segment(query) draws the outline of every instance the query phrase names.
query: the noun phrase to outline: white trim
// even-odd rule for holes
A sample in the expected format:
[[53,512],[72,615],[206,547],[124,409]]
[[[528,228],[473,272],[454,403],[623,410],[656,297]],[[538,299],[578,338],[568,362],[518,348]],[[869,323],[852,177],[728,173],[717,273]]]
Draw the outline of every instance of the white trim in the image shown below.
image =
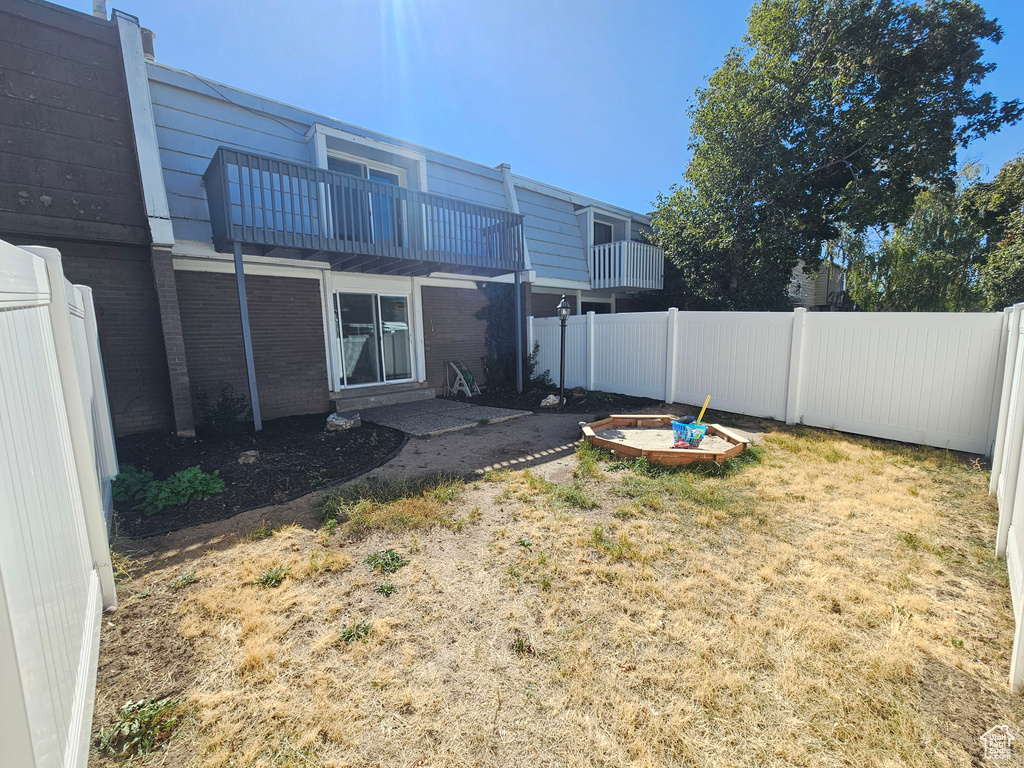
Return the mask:
[[[282,265],[278,263],[269,263],[258,261],[259,257],[244,256],[244,260],[246,275],[256,275],[320,280],[322,271],[320,267]],[[186,271],[225,274],[234,274],[234,263],[231,258],[215,259],[174,256],[172,260],[173,268],[178,271]]]
[[408,188],[408,172],[406,168],[372,160],[338,150],[328,148],[326,151],[327,160],[333,157],[364,166],[368,169],[380,171],[398,176],[399,180],[399,186]]
[[535,288],[551,288],[563,292],[579,290],[584,290],[589,291],[591,288],[591,281],[582,281],[548,278],[538,278],[532,283]]
[[340,370],[334,358],[336,346],[332,343],[333,325],[333,316],[332,295],[330,291],[330,270],[320,270],[320,286],[321,316],[323,328],[327,369],[328,391],[333,392],[335,387],[333,371]]
[[[357,384],[344,384],[345,378],[341,368],[342,356],[338,355],[337,380],[337,393],[347,392],[351,390],[375,386],[405,384],[416,382],[420,356],[415,346],[416,336],[413,326],[413,296],[412,291],[415,287],[411,279],[405,278],[409,280],[408,291],[354,289],[347,287],[343,289],[333,289],[330,293],[330,311],[333,315],[338,293],[372,296],[376,299],[376,320],[382,324],[380,302],[381,297],[406,299],[409,330],[409,345],[411,377],[387,380],[384,370],[383,327],[377,326],[381,371],[384,380]],[[340,341],[335,331],[333,342],[337,350]],[[336,324],[332,321],[331,325],[336,328]]]
[[122,56],[140,174],[140,181],[146,208],[153,245],[163,247],[174,245],[174,237],[163,174],[152,104],[148,74],[143,51],[139,20],[135,17],[115,9],[112,16],[117,25]]
[[[417,163],[419,172],[419,190],[428,192],[427,169],[426,154],[410,149],[345,131],[315,121],[306,132],[305,137],[307,143],[314,139],[316,143],[316,160],[321,160],[320,151],[321,141],[326,151],[326,138],[329,137],[351,142],[363,146],[410,159]],[[326,155],[324,153],[322,167],[326,168]]]
[[[496,167],[502,174],[502,178],[506,202],[514,213],[521,214],[520,208],[511,171],[511,166],[505,162]],[[527,241],[524,235],[523,240],[524,271],[528,272],[532,272],[532,264]]]
[[601,212],[614,211],[621,215],[644,224],[650,224],[650,217],[618,206],[609,205],[570,191],[528,178],[513,174],[513,178],[515,185],[528,190],[551,197],[561,198],[581,207],[600,207]]
[[425,336],[422,302],[422,286],[427,278],[414,278],[412,280],[411,309],[410,307],[413,336],[413,348],[416,382],[426,382],[425,357]]
[[576,212],[577,214],[584,211],[591,212],[597,216],[602,216],[606,218],[612,218],[629,223],[631,221],[630,217],[622,214],[611,211],[596,205],[591,205],[578,209]]

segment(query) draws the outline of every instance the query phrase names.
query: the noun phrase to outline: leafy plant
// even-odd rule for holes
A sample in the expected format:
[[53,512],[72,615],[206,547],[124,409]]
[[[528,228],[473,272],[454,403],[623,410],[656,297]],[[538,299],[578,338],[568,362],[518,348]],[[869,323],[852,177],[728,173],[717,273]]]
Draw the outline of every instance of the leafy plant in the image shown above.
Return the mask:
[[193,466],[176,473],[166,480],[149,482],[137,505],[145,515],[153,515],[167,507],[182,506],[194,500],[202,500],[218,494],[224,491],[225,485],[219,474],[219,470],[211,474],[203,472],[199,466]]
[[104,754],[116,757],[132,757],[149,754],[159,745],[167,741],[178,726],[178,718],[175,712],[181,700],[174,698],[165,698],[160,700],[140,701],[129,700],[119,708],[117,719],[111,728],[100,728],[99,751]]
[[264,571],[252,583],[260,588],[276,588],[281,585],[290,572],[290,567],[275,566]]
[[525,549],[530,549],[533,545],[532,541],[530,541],[528,537],[523,536],[518,539],[517,544]]
[[134,503],[141,499],[149,483],[155,478],[151,471],[144,469],[140,469],[128,464],[122,464],[119,468],[119,473],[112,482],[111,487],[112,497],[115,502],[122,503]]
[[394,573],[409,562],[393,549],[379,550],[367,557],[365,561],[372,569],[379,570],[381,573],[388,574]]
[[177,590],[194,583],[198,582],[198,578],[195,571],[191,571],[180,575],[171,580],[169,587],[174,590]]
[[202,387],[197,390],[196,399],[204,429],[210,435],[217,436],[238,434],[247,430],[246,421],[252,416],[248,397],[241,395],[236,395],[233,386],[226,382],[221,382],[219,395],[216,403],[211,404],[209,396]]
[[375,591],[385,597],[389,597],[396,592],[396,587],[392,583],[388,582],[384,582],[377,586]]
[[342,629],[340,635],[340,641],[346,645],[349,645],[359,641],[365,641],[370,633],[373,624],[367,620],[363,620],[354,623]]

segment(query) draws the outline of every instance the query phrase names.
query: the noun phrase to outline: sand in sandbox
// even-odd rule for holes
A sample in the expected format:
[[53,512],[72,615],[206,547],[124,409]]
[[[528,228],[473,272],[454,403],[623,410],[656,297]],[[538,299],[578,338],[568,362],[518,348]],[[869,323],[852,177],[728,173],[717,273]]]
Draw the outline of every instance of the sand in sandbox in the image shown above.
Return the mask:
[[[672,429],[664,427],[611,427],[595,430],[595,435],[603,439],[625,443],[631,446],[645,450],[665,450],[673,448],[674,438]],[[721,453],[736,445],[721,437],[707,434],[697,450],[713,453]]]

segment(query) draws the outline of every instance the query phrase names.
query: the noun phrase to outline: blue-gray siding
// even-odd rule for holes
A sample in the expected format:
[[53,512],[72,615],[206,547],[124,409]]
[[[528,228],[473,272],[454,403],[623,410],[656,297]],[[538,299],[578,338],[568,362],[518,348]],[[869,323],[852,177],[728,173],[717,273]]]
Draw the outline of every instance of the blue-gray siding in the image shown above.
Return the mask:
[[525,235],[532,265],[539,277],[580,281],[590,281],[585,248],[585,241],[572,203],[517,186],[516,193],[521,212],[524,216]]
[[[192,75],[157,64],[148,65],[154,113],[175,237],[182,240],[211,241],[209,213],[202,177],[219,145],[305,163],[314,161],[304,134],[316,122],[359,136],[421,152],[426,159],[428,191],[481,205],[509,209],[500,170],[425,148],[409,145],[391,138],[219,84],[210,84]],[[584,237],[578,223],[572,201],[516,187],[520,210],[525,216],[525,232],[534,271],[541,278],[590,281]]]

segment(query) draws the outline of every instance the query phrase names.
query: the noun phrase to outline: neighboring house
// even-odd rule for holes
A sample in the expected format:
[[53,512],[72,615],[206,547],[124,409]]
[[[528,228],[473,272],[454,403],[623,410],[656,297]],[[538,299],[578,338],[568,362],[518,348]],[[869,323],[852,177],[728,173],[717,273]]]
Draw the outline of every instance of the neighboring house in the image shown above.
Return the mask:
[[[650,226],[647,216],[513,174],[508,165],[490,167],[408,143],[221,84],[149,59],[146,67],[151,126],[135,125],[142,156],[148,136],[155,139],[161,167],[142,169],[144,188],[165,188],[166,212],[173,227],[173,277],[185,347],[178,371],[171,373],[171,390],[208,391],[214,398],[223,381],[239,392],[255,391],[263,418],[346,409],[440,393],[446,382],[446,360],[460,360],[480,375],[485,326],[474,314],[487,302],[479,282],[520,283],[521,315],[550,316],[563,292],[575,311],[615,311],[618,299],[662,286],[663,251],[642,241]],[[251,355],[247,355],[238,291],[236,263],[243,264]],[[115,11],[121,29],[138,21]]]
[[[171,273],[170,250],[155,248],[141,186],[119,25],[39,0],[0,0],[0,219],[0,238],[16,244],[50,246],[61,250],[65,275],[73,282],[92,286],[103,350],[111,410],[118,434],[169,428],[175,423],[167,364],[181,350],[180,330],[175,341],[173,325],[162,326],[161,314],[174,299],[173,291],[157,292],[156,283]],[[191,424],[191,403],[186,390],[178,402],[182,424]]]
[[802,261],[794,268],[792,280],[789,286],[789,298],[793,305],[815,311],[836,311],[850,308],[845,291],[845,271],[840,265],[824,261],[817,270],[808,270]]

